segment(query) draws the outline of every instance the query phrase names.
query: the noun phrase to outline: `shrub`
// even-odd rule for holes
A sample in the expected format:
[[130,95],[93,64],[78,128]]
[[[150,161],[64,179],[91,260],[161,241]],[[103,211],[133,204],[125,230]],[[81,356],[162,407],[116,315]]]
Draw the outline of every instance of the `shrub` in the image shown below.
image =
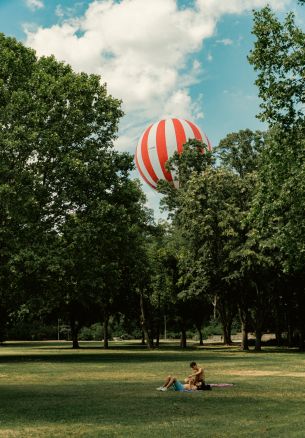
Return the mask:
[[[93,324],[89,327],[83,327],[80,331],[79,336],[79,340],[83,340],[88,341],[92,340],[97,341],[101,341],[104,337],[104,333],[102,325],[100,323],[97,323]],[[112,334],[110,329],[109,332],[109,339],[112,339]]]

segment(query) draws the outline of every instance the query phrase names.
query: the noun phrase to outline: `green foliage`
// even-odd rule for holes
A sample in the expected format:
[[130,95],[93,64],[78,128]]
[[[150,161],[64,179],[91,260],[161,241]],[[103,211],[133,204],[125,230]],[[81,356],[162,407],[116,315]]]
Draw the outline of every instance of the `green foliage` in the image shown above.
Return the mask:
[[39,321],[17,321],[13,324],[6,328],[5,334],[7,339],[14,340],[52,340],[57,339],[58,334],[56,325],[49,325]]
[[[276,303],[285,303],[287,319],[293,314],[293,326],[298,328],[301,334],[300,348],[304,348],[305,343],[304,306],[304,275],[303,271],[305,247],[304,234],[304,165],[305,161],[304,146],[305,121],[304,114],[304,103],[305,33],[296,26],[293,13],[288,14],[284,22],[280,22],[268,7],[262,10],[254,13],[254,33],[257,39],[249,58],[254,67],[258,72],[257,84],[259,89],[259,94],[263,101],[261,105],[262,111],[260,117],[268,122],[272,128],[267,136],[258,177],[259,181],[258,189],[251,210],[249,221],[253,230],[251,237],[261,255],[270,259],[269,271],[260,276],[263,282],[267,280],[270,286],[269,297]],[[283,289],[282,284],[289,284],[290,291]]]
[[135,246],[139,230],[148,220],[149,215],[144,206],[145,200],[137,182],[130,180],[129,174],[133,167],[133,160],[129,154],[117,152],[112,148],[122,111],[120,107],[121,102],[107,94],[107,89],[99,76],[74,72],[69,65],[56,61],[54,57],[44,57],[37,59],[35,53],[17,41],[0,34],[0,124],[1,128],[0,151],[0,215],[1,219],[0,240],[0,295],[5,309],[17,309],[25,303],[33,312],[37,311],[41,314],[56,313],[71,321],[73,336],[77,336],[77,330],[86,322],[98,317],[108,319],[110,313],[118,311],[121,294],[126,292],[126,281],[130,271],[137,268],[130,266],[130,254]]
[[300,28],[296,26],[293,13],[289,13],[282,24],[268,6],[260,10],[254,12],[254,24],[253,33],[257,38],[249,57],[250,62],[258,73],[258,77],[256,83],[259,89],[259,95],[262,100],[261,106],[262,110],[260,117],[263,121],[268,121],[271,126],[275,124],[280,123],[286,129],[296,124],[304,122],[304,105],[305,97],[304,93],[305,35]]
[[198,140],[189,141],[180,155],[176,153],[166,164],[179,181],[179,189],[163,181],[157,187],[164,196],[162,203],[169,215],[170,223],[154,225],[138,181],[129,180],[133,167],[132,156],[112,149],[122,111],[118,100],[109,95],[99,76],[73,72],[71,67],[50,57],[37,58],[34,52],[11,38],[0,35],[0,329],[3,338],[8,318],[14,319],[16,333],[21,330],[27,338],[46,335],[36,321],[56,321],[59,317],[70,322],[73,341],[76,347],[79,330],[81,339],[108,339],[112,334],[142,337],[142,330],[149,346],[158,341],[166,318],[168,335],[181,336],[181,346],[186,346],[186,333],[201,336],[220,329],[209,324],[212,314],[222,325],[225,341],[230,343],[230,334],[238,309],[244,331],[254,329],[259,340],[264,328],[298,330],[301,345],[305,346],[304,301],[305,228],[304,101],[305,34],[296,26],[293,14],[289,14],[282,23],[268,7],[254,13],[254,33],[256,40],[249,59],[258,74],[257,83],[262,101],[260,118],[270,124],[268,133],[245,130],[228,134],[212,153]]
[[[185,187],[187,185],[188,181],[193,173],[198,174],[211,165],[214,160],[213,156],[205,144],[197,140],[189,140],[183,147],[183,151],[181,154],[175,153],[168,161],[166,165],[167,169],[171,171],[175,176],[178,182],[180,189]],[[179,210],[180,202],[180,198],[179,198],[181,191],[175,189],[173,185],[165,181],[161,180],[158,184],[158,190],[165,195],[161,201],[161,206],[169,212],[169,216],[174,220],[178,219],[179,215],[175,213]]]
[[[94,340],[95,341],[100,341],[102,340],[104,336],[103,332],[103,328],[101,324],[100,323],[96,323],[88,327],[83,327],[80,331],[79,336],[79,340],[88,341]],[[109,333],[109,339],[111,339],[111,333]]]
[[259,131],[254,132],[248,129],[242,130],[236,133],[231,133],[221,140],[219,144],[215,149],[216,155],[221,164],[227,168],[237,173],[242,178],[248,174],[258,170],[260,163],[260,154],[264,146],[264,142],[265,134]]
[[257,84],[262,98],[263,96],[266,119],[272,125],[278,124],[270,133],[267,140],[267,146],[262,158],[262,165],[260,171],[260,188],[253,207],[253,213],[257,221],[257,225],[263,233],[268,246],[277,248],[281,257],[284,271],[288,272],[301,270],[304,263],[303,257],[304,251],[304,216],[302,207],[304,196],[303,178],[305,157],[304,150],[304,80],[305,54],[304,50],[305,34],[295,24],[293,14],[289,14],[283,24],[272,14],[268,7],[255,13],[254,32],[257,38],[256,44],[250,56],[250,60],[259,72]]
[[215,321],[204,327],[203,331],[203,335],[205,339],[211,336],[218,335],[223,335],[223,328],[220,323],[219,323]]

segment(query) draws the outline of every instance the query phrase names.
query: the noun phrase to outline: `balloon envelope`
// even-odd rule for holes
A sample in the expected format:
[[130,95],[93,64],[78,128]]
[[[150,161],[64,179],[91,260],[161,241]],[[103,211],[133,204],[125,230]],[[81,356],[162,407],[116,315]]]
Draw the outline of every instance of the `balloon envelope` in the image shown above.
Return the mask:
[[189,139],[196,139],[203,142],[207,147],[211,151],[211,145],[206,135],[202,132],[198,126],[187,120],[174,118],[172,119],[163,119],[154,124],[150,125],[144,132],[141,137],[136,148],[135,159],[136,165],[140,174],[146,183],[155,189],[159,180],[166,180],[173,183],[175,187],[179,186],[178,182],[173,172],[169,172],[165,169],[165,165],[168,160],[176,151],[180,154],[183,150],[183,146]]

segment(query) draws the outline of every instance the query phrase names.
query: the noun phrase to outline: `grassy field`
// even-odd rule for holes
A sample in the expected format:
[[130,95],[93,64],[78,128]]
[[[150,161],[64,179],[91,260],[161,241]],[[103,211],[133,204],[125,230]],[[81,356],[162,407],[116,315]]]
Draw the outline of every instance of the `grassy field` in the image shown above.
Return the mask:
[[[305,356],[296,351],[267,348],[260,354],[240,352],[237,347],[208,346],[204,349],[194,346],[183,352],[173,344],[163,344],[159,350],[149,351],[137,344],[127,343],[112,343],[108,351],[102,350],[98,344],[82,343],[79,351],[72,351],[69,344],[52,342],[7,343],[0,347],[0,438],[23,437],[47,438],[54,437],[199,437],[305,437]],[[180,393],[172,391],[158,393],[157,389],[166,374],[173,373],[181,379],[189,373],[189,362],[195,360],[205,368],[207,381],[214,383],[234,383],[232,388],[216,388],[208,392]]]

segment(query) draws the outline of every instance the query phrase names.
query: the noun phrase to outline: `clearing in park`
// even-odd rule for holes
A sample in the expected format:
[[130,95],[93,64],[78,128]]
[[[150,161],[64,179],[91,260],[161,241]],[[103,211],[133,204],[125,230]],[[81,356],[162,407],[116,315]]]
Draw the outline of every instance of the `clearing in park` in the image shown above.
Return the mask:
[[[124,341],[110,344],[109,350],[103,350],[98,343],[81,343],[81,349],[74,352],[66,342],[8,342],[0,347],[0,437],[40,438],[55,437],[197,437],[304,437],[305,423],[304,409],[305,381],[304,354],[292,349],[267,348],[261,353],[241,352],[236,346],[228,347],[209,345],[203,349],[194,345],[183,351],[174,343],[166,343],[157,350],[149,351],[138,344]],[[187,393],[155,391],[166,374],[174,374],[181,379],[189,374],[189,362],[194,359],[205,368],[206,381],[212,383],[234,383],[232,388],[215,388],[211,391]]]

